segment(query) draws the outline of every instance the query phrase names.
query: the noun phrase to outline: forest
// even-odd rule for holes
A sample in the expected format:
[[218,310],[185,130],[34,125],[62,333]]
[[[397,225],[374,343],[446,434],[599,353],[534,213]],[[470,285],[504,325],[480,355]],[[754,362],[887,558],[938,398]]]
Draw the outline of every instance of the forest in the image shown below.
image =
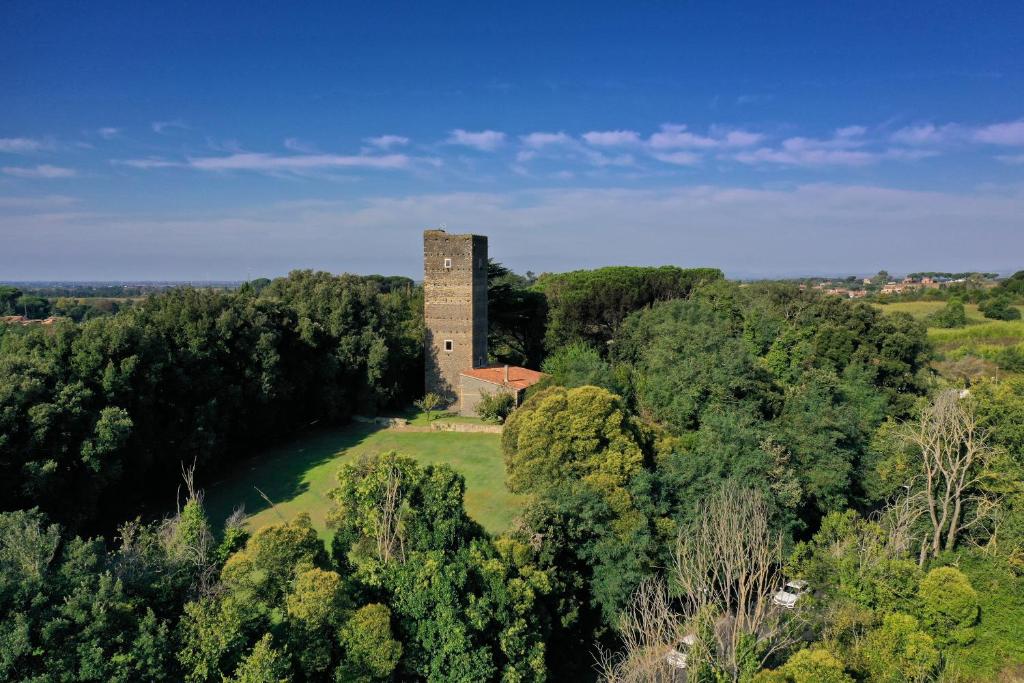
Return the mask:
[[[1020,680],[1024,671],[1024,382],[1019,374],[958,380],[937,372],[925,321],[782,283],[736,283],[715,269],[615,267],[531,277],[491,263],[489,341],[493,360],[541,368],[549,375],[507,419],[501,438],[507,487],[527,502],[509,531],[489,535],[464,509],[464,477],[448,464],[423,465],[399,452],[383,453],[343,465],[331,494],[330,543],[323,543],[304,514],[251,532],[239,511],[226,520],[207,516],[202,489],[234,461],[310,427],[401,409],[422,396],[422,291],[410,280],[301,271],[227,290],[181,288],[148,295],[120,311],[50,326],[0,326],[0,679],[16,681],[694,681],[795,682]],[[170,481],[179,489],[178,502],[164,499]]]

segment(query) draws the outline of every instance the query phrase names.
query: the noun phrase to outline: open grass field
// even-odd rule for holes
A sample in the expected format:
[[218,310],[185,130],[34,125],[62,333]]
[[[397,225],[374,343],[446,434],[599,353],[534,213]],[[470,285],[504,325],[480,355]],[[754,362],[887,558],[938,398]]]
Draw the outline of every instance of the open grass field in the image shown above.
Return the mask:
[[[329,539],[325,518],[331,505],[326,493],[336,485],[336,473],[341,465],[359,456],[395,450],[424,464],[448,463],[466,478],[466,508],[470,516],[492,533],[505,531],[520,509],[522,500],[505,489],[503,464],[499,434],[440,432],[402,432],[359,424],[300,435],[290,442],[273,448],[237,465],[218,482],[205,487],[206,506],[211,520],[219,526],[237,505],[244,504],[251,530],[290,518],[301,512],[308,512],[322,538]],[[272,508],[258,491],[262,492],[275,504]]]
[[[976,305],[968,304],[964,307],[969,322],[965,327],[948,329],[933,327],[928,327],[928,336],[936,352],[936,368],[943,374],[952,378],[968,375],[1005,376],[1013,372],[1006,370],[1006,352],[1015,348],[1019,354],[1024,355],[1024,320],[1000,321],[987,319],[981,314]],[[946,302],[919,301],[876,305],[879,309],[888,313],[903,311],[921,320],[944,306]],[[1018,307],[1024,314],[1024,307]]]

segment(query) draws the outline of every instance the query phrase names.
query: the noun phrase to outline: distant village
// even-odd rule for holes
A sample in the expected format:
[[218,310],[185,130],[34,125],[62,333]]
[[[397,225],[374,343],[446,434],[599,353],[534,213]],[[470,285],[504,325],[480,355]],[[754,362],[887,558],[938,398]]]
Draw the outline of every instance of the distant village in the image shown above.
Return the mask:
[[813,289],[831,295],[852,299],[857,299],[875,296],[884,297],[924,293],[927,290],[939,290],[952,287],[960,287],[972,289],[989,289],[999,285],[999,275],[995,273],[912,273],[900,279],[890,279],[889,274],[884,271],[873,277],[859,278],[853,276],[841,279],[831,279],[810,278],[799,281],[800,290]]

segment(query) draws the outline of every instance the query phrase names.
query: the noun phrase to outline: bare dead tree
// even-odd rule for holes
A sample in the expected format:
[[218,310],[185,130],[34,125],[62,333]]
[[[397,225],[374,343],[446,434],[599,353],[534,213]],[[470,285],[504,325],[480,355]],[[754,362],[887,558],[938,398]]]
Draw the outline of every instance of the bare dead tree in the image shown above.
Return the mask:
[[889,499],[883,508],[870,516],[886,532],[885,549],[889,558],[903,557],[912,551],[915,546],[920,544],[920,524],[927,510],[927,497],[915,477],[896,494]]
[[667,585],[659,578],[649,578],[644,580],[634,592],[627,608],[620,617],[617,626],[623,642],[623,650],[617,653],[599,649],[596,664],[600,679],[607,683],[670,683],[676,679],[679,670],[670,657],[685,648],[682,644],[682,621],[680,615],[673,611]]
[[775,652],[796,642],[797,620],[772,604],[772,596],[785,582],[780,570],[782,558],[782,535],[771,528],[768,506],[759,492],[728,483],[700,508],[697,521],[678,535],[671,578],[684,597],[684,612],[687,622],[710,621],[713,629],[697,627],[698,632],[712,632],[714,641],[694,649],[692,666],[703,656],[705,664],[734,680],[739,678],[743,643],[752,637],[757,644],[762,665]]
[[214,538],[202,510],[203,493],[195,487],[195,463],[187,467],[182,462],[181,469],[187,495],[185,505],[179,507],[175,515],[164,520],[159,529],[160,542],[170,559],[191,572],[194,577],[193,587],[199,595],[209,595],[215,588],[217,571],[214,556]]
[[403,530],[403,504],[401,492],[401,471],[395,463],[389,463],[382,496],[377,503],[374,522],[374,536],[377,556],[380,561],[386,563],[396,558],[400,563],[405,561]]
[[919,449],[921,470],[920,485],[925,499],[926,511],[931,527],[931,536],[927,553],[934,557],[943,551],[952,549],[963,532],[985,520],[996,508],[998,500],[984,491],[979,485],[994,452],[987,444],[987,432],[979,425],[970,396],[962,396],[957,390],[947,390],[939,394],[932,405],[923,410],[917,423],[907,430],[907,439]]

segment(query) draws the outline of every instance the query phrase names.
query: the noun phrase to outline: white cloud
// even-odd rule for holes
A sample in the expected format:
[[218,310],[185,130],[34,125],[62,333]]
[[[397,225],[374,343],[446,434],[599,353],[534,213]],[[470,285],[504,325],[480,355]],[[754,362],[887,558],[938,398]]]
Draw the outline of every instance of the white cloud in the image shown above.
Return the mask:
[[1024,119],[1016,121],[994,124],[975,130],[974,139],[980,142],[997,145],[1016,146],[1024,145]]
[[386,150],[395,147],[407,145],[411,141],[408,137],[388,134],[365,139],[365,143],[377,148]]
[[1004,163],[1012,165],[1019,165],[1024,164],[1024,154],[1020,154],[1018,155],[1002,155],[996,156],[996,159]]
[[836,137],[845,139],[861,137],[868,131],[864,126],[856,125],[852,125],[837,129],[835,132]]
[[322,154],[281,156],[262,153],[239,153],[226,156],[189,158],[187,165],[192,168],[210,171],[219,171],[242,170],[272,172],[295,172],[343,168],[398,169],[407,167],[410,161],[409,157],[399,154],[383,155],[379,156]]
[[689,131],[687,125],[673,124],[662,124],[660,132],[652,134],[648,140],[648,146],[655,150],[680,149],[705,149],[745,147],[755,145],[763,139],[763,135],[742,130],[731,130],[718,126],[712,126],[709,135],[701,135]]
[[583,134],[582,137],[588,144],[595,146],[614,146],[635,145],[640,143],[640,136],[636,131],[628,130],[615,130],[611,131],[591,131]]
[[535,132],[520,137],[522,144],[529,148],[536,149],[554,145],[565,145],[573,142],[572,138],[562,132],[557,133]]
[[104,127],[97,130],[97,134],[105,140],[109,140],[114,138],[118,136],[120,132],[120,129],[115,127]]
[[954,124],[948,124],[941,126],[928,123],[910,126],[896,130],[890,137],[893,142],[906,145],[935,145],[947,143],[960,136],[962,132],[959,127]]
[[55,166],[46,164],[30,167],[4,167],[1,169],[3,173],[16,177],[30,179],[55,179],[72,177],[76,175],[76,171],[69,168]]
[[677,152],[654,154],[654,158],[660,161],[674,165],[689,166],[696,165],[700,163],[702,159],[700,155],[690,152],[680,151]]
[[[313,144],[294,138],[286,138],[283,143],[284,147],[292,151],[303,153],[318,153],[319,151]],[[234,149],[225,150],[225,151],[238,152],[242,151],[236,144]]]
[[0,152],[7,153],[26,153],[36,151],[50,147],[49,143],[44,142],[36,139],[19,137],[15,138],[0,138]]
[[873,163],[876,159],[875,155],[861,151],[814,148],[807,148],[801,143],[788,146],[784,145],[782,149],[762,148],[747,152],[736,154],[733,158],[741,163],[755,165],[764,163],[781,165],[810,167],[819,166],[863,166]]
[[[423,226],[448,222],[452,231],[477,230],[488,234],[493,255],[517,270],[554,271],[614,264],[718,265],[734,276],[874,272],[881,268],[909,272],[928,268],[954,271],[980,269],[1013,270],[1024,246],[1019,217],[1024,214],[1022,190],[933,192],[853,185],[814,184],[772,189],[725,186],[688,186],[643,190],[614,187],[583,189],[565,188],[506,193],[460,192],[282,204],[256,204],[228,216],[222,211],[177,211],[155,219],[151,214],[0,216],[0,232],[19,248],[0,251],[0,270],[9,279],[243,278],[248,274],[273,276],[297,268],[315,268],[338,272],[386,272],[420,277],[422,265],[414,253]],[[1005,246],[993,253],[992,243]],[[344,248],[358,242],[359,250]]]
[[690,148],[706,149],[716,147],[719,143],[712,138],[689,132],[686,125],[670,124],[662,124],[660,132],[652,134],[647,142],[652,149],[667,149]]
[[148,169],[174,167],[179,167],[185,165],[179,162],[153,157],[148,158],[119,160],[112,160],[111,163],[115,165],[121,165],[141,169]]
[[464,146],[487,152],[494,151],[504,144],[506,136],[504,132],[491,130],[487,130],[476,132],[467,131],[463,129],[456,129],[451,131],[450,135],[445,142],[448,144]]
[[169,121],[154,121],[151,125],[153,131],[159,134],[165,134],[175,129],[182,130],[188,130],[190,127],[180,120],[171,120]]

